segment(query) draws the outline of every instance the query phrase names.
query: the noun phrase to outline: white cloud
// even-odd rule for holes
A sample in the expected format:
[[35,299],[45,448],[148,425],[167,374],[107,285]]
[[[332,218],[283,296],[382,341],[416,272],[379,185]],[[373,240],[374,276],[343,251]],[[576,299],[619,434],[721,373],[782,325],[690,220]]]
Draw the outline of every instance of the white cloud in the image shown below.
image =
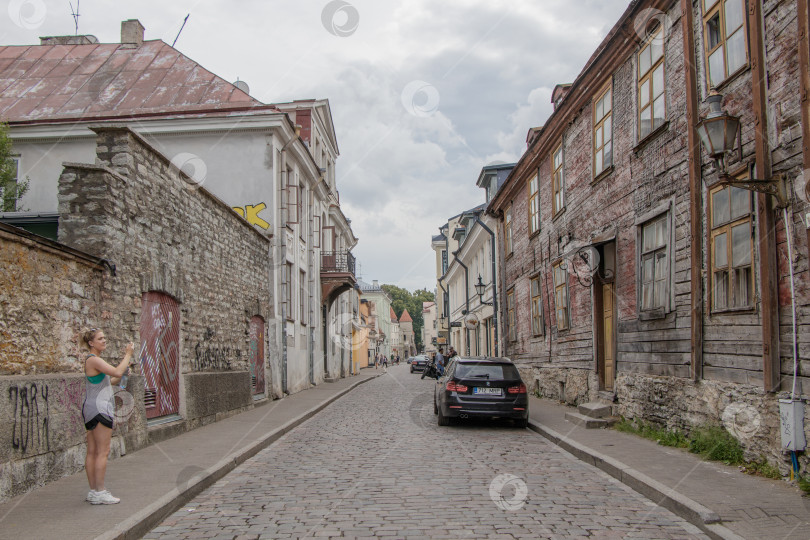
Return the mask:
[[[138,17],[146,28],[146,39],[161,39],[172,44],[186,14],[191,13],[176,48],[211,71],[232,82],[239,78],[250,84],[252,96],[269,103],[308,98],[329,98],[341,152],[336,171],[342,206],[361,242],[354,251],[362,264],[364,277],[411,288],[435,288],[434,261],[429,241],[448,217],[483,202],[483,192],[474,185],[481,167],[496,159],[516,162],[524,148],[527,129],[542,124],[551,112],[550,91],[558,83],[571,82],[627,5],[627,0],[514,0],[505,4],[482,0],[403,0],[395,3],[376,0],[348,0],[357,10],[360,25],[349,37],[337,37],[324,28],[320,15],[328,0],[295,3],[276,1],[175,0],[171,2],[148,0],[132,3],[84,0],[78,32],[95,34],[102,42],[118,42],[121,20]],[[10,24],[0,24],[2,44],[38,44],[38,36],[75,33],[67,1],[46,0],[47,14],[40,28],[26,29]],[[439,108],[430,116],[413,116],[402,105],[402,90],[415,80],[427,82],[437,90]]]

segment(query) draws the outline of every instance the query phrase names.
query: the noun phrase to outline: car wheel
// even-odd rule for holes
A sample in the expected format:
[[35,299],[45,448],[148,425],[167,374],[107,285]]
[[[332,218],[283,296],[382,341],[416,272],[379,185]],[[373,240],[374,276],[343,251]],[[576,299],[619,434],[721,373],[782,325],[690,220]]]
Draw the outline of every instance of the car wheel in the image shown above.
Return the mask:
[[444,415],[440,409],[438,411],[438,417],[437,421],[439,426],[449,426],[450,424],[450,418],[449,418],[445,416]]
[[515,426],[519,428],[524,429],[528,428],[528,417],[520,419],[516,420],[515,421]]
[[412,366],[410,369],[410,372],[411,374],[414,373],[414,370]]
[[436,415],[440,412],[439,411],[435,397],[434,395],[434,415]]

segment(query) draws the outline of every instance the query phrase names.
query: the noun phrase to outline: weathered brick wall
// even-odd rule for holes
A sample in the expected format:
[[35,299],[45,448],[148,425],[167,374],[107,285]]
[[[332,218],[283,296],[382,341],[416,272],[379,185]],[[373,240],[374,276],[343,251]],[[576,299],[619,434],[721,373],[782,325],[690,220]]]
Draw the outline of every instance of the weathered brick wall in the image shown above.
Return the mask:
[[[559,366],[580,369],[594,369],[595,363],[590,276],[570,270],[568,277],[570,316],[570,329],[559,332],[555,314],[552,265],[573,248],[589,244],[593,238],[615,234],[617,252],[615,277],[617,314],[619,321],[617,337],[617,369],[664,375],[688,376],[690,310],[688,244],[688,187],[685,150],[686,144],[684,70],[678,8],[672,8],[665,57],[668,84],[667,125],[639,145],[636,132],[636,61],[634,55],[625,59],[603,82],[592,85],[596,90],[612,79],[613,99],[613,170],[594,180],[592,170],[593,100],[566,121],[567,127],[563,136],[565,188],[565,210],[554,218],[552,213],[551,153],[543,152],[535,166],[540,170],[541,233],[528,239],[527,189],[523,186],[516,191],[512,201],[515,254],[504,262],[507,286],[515,286],[518,317],[517,341],[509,345],[509,353],[522,363],[546,362],[549,369]],[[640,321],[636,297],[637,259],[636,247],[637,217],[669,203],[675,228],[675,303],[663,319]],[[529,279],[538,272],[542,277],[546,331],[543,337],[531,337]],[[586,399],[591,389],[585,384],[576,384],[582,391],[577,399]],[[555,148],[558,141],[549,143],[548,148]]]
[[795,294],[798,314],[797,327],[800,382],[806,395],[810,390],[810,291],[810,278],[808,237],[806,216],[810,211],[810,200],[806,189],[810,181],[810,171],[803,170],[800,68],[797,55],[799,33],[796,2],[781,0],[771,0],[764,3],[765,20],[767,28],[765,47],[769,76],[769,131],[772,148],[772,170],[785,174],[790,202],[789,215],[793,253],[788,257],[787,234],[783,219],[777,223],[776,237],[778,249],[779,279],[780,356],[781,360],[782,390],[791,390],[793,369],[792,314],[790,284],[789,259],[794,265]]
[[[683,430],[705,423],[722,423],[743,441],[749,459],[763,454],[778,462],[781,458],[777,397],[763,390],[762,296],[758,244],[754,249],[756,305],[754,310],[734,313],[712,313],[710,297],[708,184],[717,180],[717,171],[701,148],[703,215],[691,216],[689,190],[686,61],[683,51],[683,20],[679,2],[672,2],[662,21],[668,26],[665,47],[667,124],[642,141],[637,141],[636,49],[620,55],[609,49],[604,54],[608,63],[590,71],[603,74],[573,88],[514,171],[490,210],[501,212],[512,205],[514,255],[500,254],[504,292],[514,287],[517,306],[517,340],[507,343],[507,351],[540,394],[575,404],[595,398],[599,382],[595,359],[598,309],[598,289],[572,272],[568,277],[571,329],[558,332],[555,313],[552,265],[573,248],[616,236],[615,298],[617,315],[617,413]],[[796,1],[769,0],[764,3],[768,108],[767,134],[773,171],[787,174],[793,249],[788,255],[786,227],[780,212],[775,212],[782,390],[791,388],[793,362],[789,260],[795,269],[800,382],[810,383],[810,280],[806,215],[809,209],[801,142],[801,91],[798,71]],[[639,226],[656,215],[670,216],[671,295],[669,308],[660,313],[639,313]],[[610,78],[613,83],[613,170],[594,181],[591,174],[593,98]],[[756,156],[752,70],[746,67],[723,83],[724,110],[742,118],[742,160],[748,162]],[[692,265],[703,269],[703,380],[695,383],[691,378]],[[701,1],[692,2],[700,115],[708,113]],[[564,146],[566,211],[553,218],[550,154],[561,140]],[[526,182],[540,170],[541,234],[529,238]],[[545,335],[531,336],[530,277],[539,274],[542,279]],[[701,260],[691,260],[691,222],[701,220],[703,251]],[[740,418],[754,417],[756,426],[740,426]],[[738,157],[729,155],[728,170],[739,167]]]

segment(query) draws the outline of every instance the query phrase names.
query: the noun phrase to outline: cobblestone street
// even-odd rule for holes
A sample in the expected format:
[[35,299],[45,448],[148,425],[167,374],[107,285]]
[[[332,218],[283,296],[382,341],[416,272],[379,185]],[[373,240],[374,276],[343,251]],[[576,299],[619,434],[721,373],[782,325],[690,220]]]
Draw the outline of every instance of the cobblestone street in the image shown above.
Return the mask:
[[432,405],[433,381],[409,373],[407,364],[390,368],[387,374],[354,390],[232,472],[151,531],[145,538],[273,538],[328,537],[371,538],[706,538],[697,528],[600,472],[556,448],[535,433],[499,423],[470,423],[442,428],[437,426]]

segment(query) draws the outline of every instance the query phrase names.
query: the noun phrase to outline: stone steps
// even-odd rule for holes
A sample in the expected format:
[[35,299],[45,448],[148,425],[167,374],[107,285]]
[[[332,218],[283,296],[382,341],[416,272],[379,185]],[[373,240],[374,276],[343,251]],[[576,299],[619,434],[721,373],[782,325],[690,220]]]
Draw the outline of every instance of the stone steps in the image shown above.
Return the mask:
[[580,404],[578,407],[578,412],[567,412],[565,415],[566,420],[580,426],[590,429],[607,428],[619,419],[611,416],[611,406],[601,401]]
[[574,412],[567,412],[565,415],[566,420],[580,426],[590,429],[607,428],[618,420],[613,417],[595,418],[582,414]]

